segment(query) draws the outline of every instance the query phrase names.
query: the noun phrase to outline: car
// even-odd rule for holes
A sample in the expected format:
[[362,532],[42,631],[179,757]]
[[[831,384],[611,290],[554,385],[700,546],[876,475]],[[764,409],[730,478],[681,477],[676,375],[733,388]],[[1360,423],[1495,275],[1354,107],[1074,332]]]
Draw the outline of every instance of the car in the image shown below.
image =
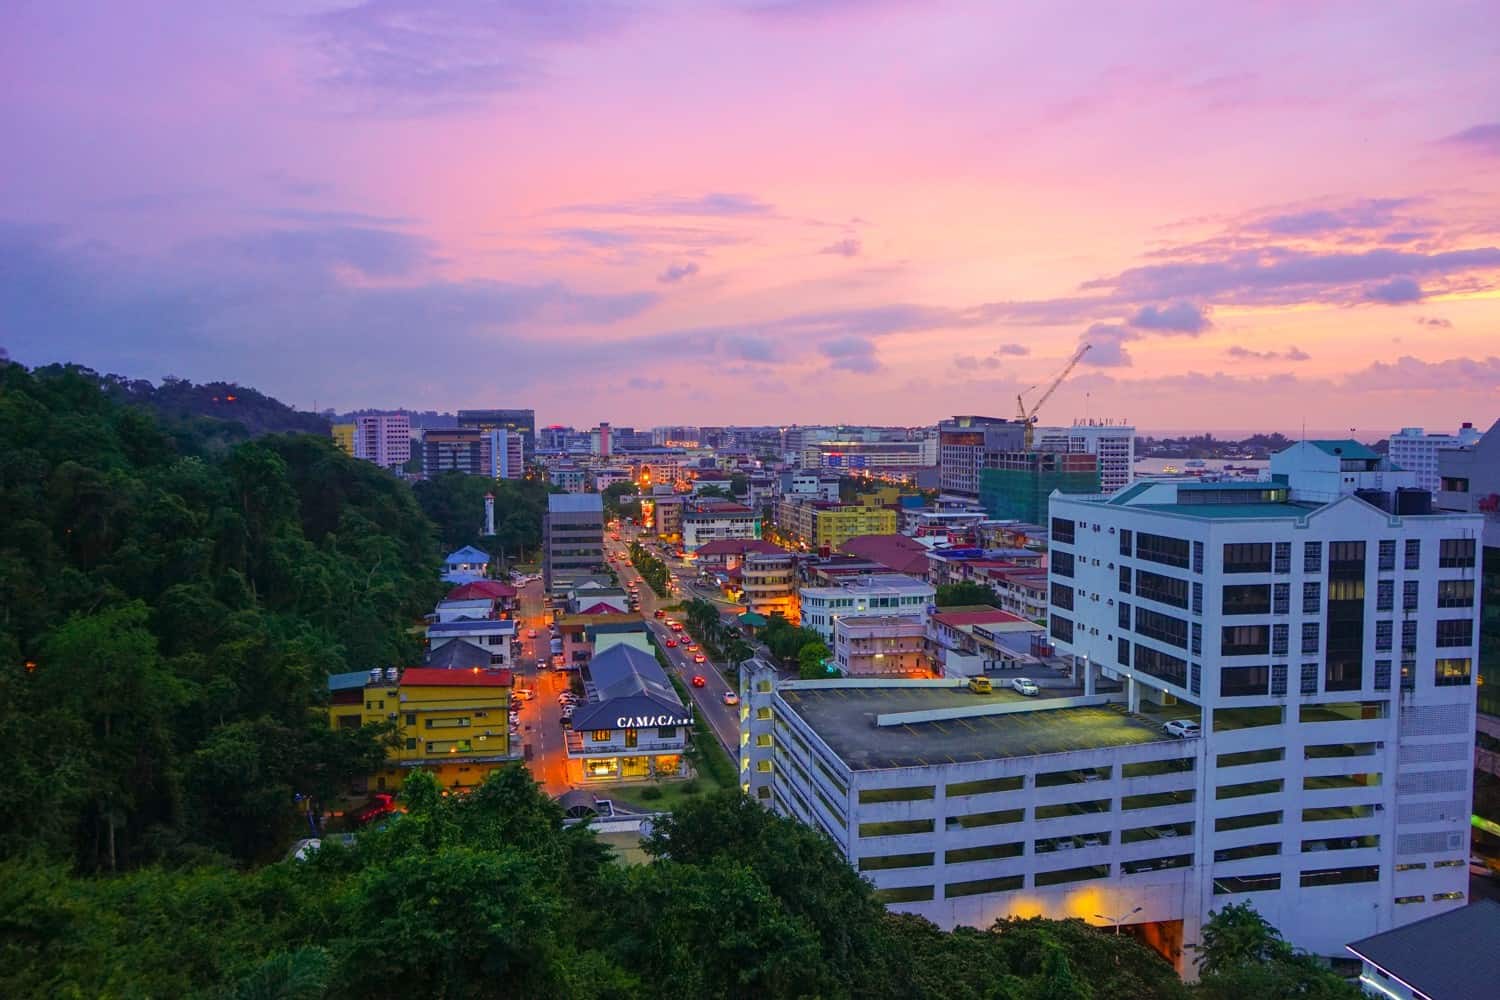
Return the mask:
[[536,666],[539,671],[544,670],[548,668],[548,661],[545,659],[538,659],[536,662]]
[[695,641],[690,641],[685,644],[685,648],[689,651],[697,651],[699,647]]
[[1033,679],[1025,677],[1016,677],[1011,682],[1011,686],[1013,690],[1022,695],[1028,697],[1034,697],[1040,695],[1040,688]]
[[654,618],[659,619],[663,619],[665,616],[665,610],[658,608],[653,613]]
[[665,645],[669,648],[675,648],[678,644],[676,639],[669,638],[665,641]]
[[670,627],[673,631],[678,632],[683,631],[684,626],[679,622],[670,622]]
[[538,634],[537,630],[534,628],[527,630],[527,637],[531,639],[537,638]]
[[1174,719],[1166,723],[1162,729],[1169,735],[1184,739],[1197,737],[1201,736],[1201,727],[1198,722],[1186,719]]
[[725,705],[733,706],[739,703],[739,696],[733,691],[726,690],[722,696],[722,700]]
[[702,674],[694,674],[691,678],[691,683],[693,687],[702,688],[706,686],[706,680]]
[[701,664],[706,662],[706,656],[701,652],[695,654],[693,658],[695,663]]
[[1484,858],[1476,855],[1471,855],[1468,865],[1468,869],[1471,876],[1486,878],[1494,877],[1495,872]]

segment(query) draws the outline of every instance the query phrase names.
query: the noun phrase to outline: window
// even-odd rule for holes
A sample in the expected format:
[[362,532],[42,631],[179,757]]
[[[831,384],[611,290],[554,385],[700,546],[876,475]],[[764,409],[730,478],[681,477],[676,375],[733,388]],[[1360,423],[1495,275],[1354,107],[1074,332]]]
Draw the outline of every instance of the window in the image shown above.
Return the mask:
[[1435,660],[1434,686],[1465,686],[1472,684],[1472,662],[1470,658],[1443,658]]
[[1268,794],[1279,794],[1283,789],[1283,779],[1270,779],[1266,780],[1218,786],[1215,791],[1215,798],[1220,800]]
[[1203,542],[1194,541],[1192,544],[1192,569],[1195,574],[1202,574],[1205,555],[1205,547]]
[[1301,667],[1301,674],[1300,693],[1305,694],[1316,694],[1318,689],[1318,678],[1319,668],[1317,663],[1303,663]]
[[1379,866],[1360,866],[1356,867],[1311,870],[1301,873],[1300,882],[1301,887],[1309,887],[1374,882],[1379,880]]
[[677,734],[676,727],[671,726],[658,727],[657,733],[658,739],[666,740],[674,738]]
[[859,790],[859,802],[863,804],[905,801],[932,800],[935,796],[935,786],[910,786],[904,787],[869,789]]
[[1273,547],[1271,543],[1230,543],[1223,546],[1223,573],[1228,574],[1251,573],[1265,573],[1271,571]]
[[1396,544],[1393,538],[1379,541],[1378,558],[1378,571],[1393,571],[1395,567],[1395,558]]
[[1072,587],[1054,581],[1050,586],[1051,602],[1054,606],[1069,610],[1074,608],[1074,592]]
[[1190,548],[1188,540],[1141,532],[1136,537],[1136,558],[1170,566],[1185,568],[1189,566]]
[[1303,586],[1302,603],[1302,614],[1318,614],[1321,609],[1321,584],[1317,582],[1305,582]]
[[1408,570],[1416,570],[1420,568],[1421,556],[1421,539],[1407,539],[1405,543],[1404,556],[1404,568]]
[[1438,582],[1437,603],[1439,608],[1458,607],[1473,607],[1474,601],[1474,580],[1443,580]]
[[1375,689],[1389,691],[1391,682],[1392,661],[1388,659],[1376,659],[1375,664],[1374,685]]
[[1024,886],[1024,875],[1012,875],[979,880],[946,883],[944,890],[944,898],[953,898],[972,895],[1019,890]]
[[1214,862],[1224,862],[1279,855],[1281,850],[1280,842],[1273,842],[1225,849],[1214,851]]
[[1401,904],[1420,903],[1425,901],[1426,897],[1423,895],[1417,895],[1413,896],[1401,896],[1395,897],[1394,902],[1399,905]]
[[612,736],[612,730],[600,730],[592,731],[589,738],[594,742],[608,742]]
[[1322,543],[1318,541],[1304,542],[1303,549],[1303,569],[1305,573],[1322,573]]
[[1285,758],[1285,747],[1280,747],[1269,748],[1220,754],[1216,758],[1215,764],[1219,768],[1225,768],[1258,764],[1278,762]]
[[1286,656],[1288,652],[1289,638],[1289,625],[1282,623],[1272,625],[1272,656]]
[[1202,651],[1202,628],[1201,624],[1196,622],[1191,623],[1190,642],[1190,650],[1193,656],[1201,655]]
[[1075,521],[1068,519],[1053,517],[1051,521],[1051,541],[1060,543],[1073,544],[1075,540]]
[[415,713],[405,713],[405,725],[410,726],[415,726],[417,717]]
[[1329,578],[1328,599],[1330,603],[1346,601],[1356,602],[1363,601],[1365,597],[1364,580],[1360,577]]
[[1465,899],[1464,893],[1460,891],[1452,891],[1448,892],[1436,893],[1432,896],[1432,901],[1456,901]]
[[1221,636],[1221,655],[1229,656],[1244,655],[1266,655],[1269,651],[1269,627],[1264,625],[1251,626],[1223,626]]
[[1024,786],[1024,776],[1013,776],[947,784],[944,793],[949,797],[994,793],[1018,790]]
[[1119,533],[1119,554],[1127,557],[1133,555],[1133,534],[1131,530],[1127,529],[1121,529]]
[[858,833],[861,838],[867,838],[918,834],[934,832],[935,825],[933,819],[919,819],[858,824]]
[[1203,584],[1198,582],[1192,582],[1192,606],[1191,610],[1194,615],[1201,615],[1203,612]]
[[1218,876],[1213,879],[1213,891],[1215,895],[1235,894],[1265,891],[1279,890],[1281,885],[1281,876],[1278,872],[1256,875],[1228,876]]
[[1376,651],[1391,651],[1393,642],[1394,628],[1394,621],[1387,620],[1377,620],[1376,625]]
[[1278,574],[1286,574],[1290,572],[1291,542],[1276,542],[1274,552],[1274,564],[1273,571]]
[[470,719],[467,717],[454,717],[456,718],[436,719],[429,718],[425,720],[427,729],[460,728],[465,728],[470,726]]
[[1474,568],[1476,551],[1475,539],[1444,539],[1439,542],[1439,568]]
[[1039,872],[1034,877],[1034,884],[1038,887],[1091,879],[1106,878],[1110,873],[1110,864],[1105,864],[1046,872]]
[[414,738],[407,738],[405,741],[405,749],[409,751],[415,750],[417,746],[417,740]]
[[1183,649],[1187,649],[1188,622],[1144,608],[1135,608],[1135,631],[1141,635],[1158,640]]
[[1073,622],[1069,619],[1052,613],[1049,617],[1049,630],[1052,637],[1064,642],[1071,642],[1073,638]]
[[1129,667],[1131,664],[1130,654],[1131,646],[1130,642],[1124,638],[1117,638],[1117,661],[1121,667]]
[[876,870],[887,870],[922,867],[930,867],[934,860],[934,854],[930,852],[907,854],[860,857],[858,864],[859,871]]
[[1415,690],[1415,685],[1416,661],[1412,659],[1402,659],[1400,666],[1400,689],[1404,691]]
[[909,887],[897,887],[874,890],[873,896],[878,903],[901,903],[925,901],[929,901],[934,898],[935,890],[933,886],[913,886]]
[[1223,832],[1262,826],[1277,825],[1282,822],[1282,811],[1270,811],[1245,815],[1219,818],[1215,820],[1215,832]]
[[1122,564],[1119,568],[1119,579],[1118,588],[1121,593],[1128,594],[1132,593],[1132,571],[1130,567]]
[[1201,693],[1201,666],[1196,663],[1192,663],[1190,669],[1190,689],[1193,694],[1197,695]]
[[1188,581],[1159,574],[1143,569],[1136,574],[1136,596],[1185,609],[1189,606],[1189,588]]
[[1436,624],[1436,645],[1441,648],[1470,646],[1473,642],[1473,621],[1470,617],[1461,619],[1439,620]]
[[1222,668],[1220,674],[1220,694],[1225,697],[1256,695],[1264,696],[1267,692],[1269,677],[1269,667],[1265,666]]
[[1376,611],[1381,612],[1388,612],[1394,609],[1394,580],[1382,579],[1377,582],[1377,598]]
[[1276,583],[1273,588],[1272,614],[1283,615],[1289,614],[1290,598],[1290,583]]
[[1072,578],[1074,574],[1074,557],[1071,553],[1060,550],[1049,552],[1049,563],[1054,575]]
[[1319,652],[1321,640],[1320,622],[1303,622],[1301,633],[1301,650],[1303,654],[1314,654]]
[[961,828],[965,829],[995,825],[1001,825],[1021,822],[1024,817],[1024,809],[1009,809],[946,817],[945,824],[947,829]]
[[1407,580],[1403,582],[1403,600],[1402,609],[1407,611],[1416,610],[1418,606],[1419,588],[1419,581],[1415,580]]
[[1358,571],[1363,572],[1365,557],[1365,543],[1361,541],[1337,541],[1329,544],[1329,575]]
[[1132,619],[1131,613],[1132,607],[1129,603],[1122,600],[1117,604],[1117,627],[1128,630],[1132,627],[1131,623]]
[[1302,809],[1302,819],[1303,823],[1336,821],[1350,819],[1362,819],[1369,818],[1374,815],[1374,807],[1370,805],[1349,805]]
[[1223,612],[1225,616],[1256,615],[1269,614],[1271,610],[1271,587],[1267,584],[1255,585],[1225,585],[1222,592]]
[[1136,645],[1133,653],[1134,659],[1134,668],[1138,671],[1158,678],[1180,687],[1185,686],[1187,664],[1185,660],[1143,645]]

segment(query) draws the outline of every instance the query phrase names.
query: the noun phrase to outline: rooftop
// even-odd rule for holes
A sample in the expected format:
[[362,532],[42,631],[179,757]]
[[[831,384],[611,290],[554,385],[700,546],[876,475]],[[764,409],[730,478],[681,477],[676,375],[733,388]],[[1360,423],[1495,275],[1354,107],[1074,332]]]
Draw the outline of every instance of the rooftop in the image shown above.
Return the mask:
[[1133,505],[1134,509],[1163,513],[1178,516],[1216,519],[1301,519],[1325,505],[1299,502],[1282,502],[1276,503],[1220,504],[1190,504],[1174,503]]
[[1351,460],[1378,460],[1381,456],[1365,445],[1353,439],[1339,439],[1337,440],[1312,440],[1308,442],[1328,454]]
[[801,593],[822,596],[842,593],[857,594],[861,592],[892,591],[906,593],[933,591],[932,586],[924,581],[900,574],[890,573],[886,574],[874,574],[847,581],[836,586],[803,588]]
[[410,667],[403,671],[400,680],[401,687],[422,686],[461,687],[511,687],[512,676],[509,670],[451,669]]
[[1019,623],[1031,624],[1028,620],[1005,610],[989,607],[982,608],[956,608],[940,611],[931,616],[934,621],[956,628],[965,626]]
[[457,586],[448,592],[445,599],[449,601],[483,598],[511,598],[517,595],[516,587],[497,581],[487,580],[482,580]]
[[840,548],[842,552],[878,563],[898,573],[923,574],[927,568],[927,547],[907,536],[898,534],[875,534],[857,536],[846,541]]
[[458,639],[443,644],[428,652],[425,658],[425,665],[433,668],[455,669],[472,668],[476,666],[489,667],[491,660],[491,652],[489,648],[483,647],[464,639]]
[[490,558],[489,554],[473,546],[465,546],[447,555],[445,562],[451,563],[489,562]]
[[503,633],[516,631],[516,622],[512,620],[484,619],[464,620],[432,623],[427,626],[427,634],[434,635],[479,631]]
[[596,494],[565,494],[549,494],[548,499],[548,512],[553,513],[603,513],[602,495]]
[[[949,687],[826,687],[782,689],[780,695],[853,771],[987,760],[1150,743],[1167,739],[1158,727],[1109,707],[1047,708],[1047,700],[1029,699],[1006,689],[984,696]],[[875,726],[876,715],[964,707],[982,707],[1009,702],[1026,703],[1032,710],[1010,714],[882,727]],[[1075,688],[1058,694],[1076,695]]]
[[1433,1000],[1462,1000],[1494,994],[1495,985],[1500,979],[1500,905],[1491,900],[1483,900],[1349,944],[1347,949]]
[[772,543],[758,539],[719,539],[700,545],[696,551],[697,557],[724,555],[734,555],[752,553],[762,553],[771,554],[782,553],[786,550]]
[[328,678],[328,687],[330,691],[357,689],[362,689],[369,680],[369,671],[361,670],[331,674]]

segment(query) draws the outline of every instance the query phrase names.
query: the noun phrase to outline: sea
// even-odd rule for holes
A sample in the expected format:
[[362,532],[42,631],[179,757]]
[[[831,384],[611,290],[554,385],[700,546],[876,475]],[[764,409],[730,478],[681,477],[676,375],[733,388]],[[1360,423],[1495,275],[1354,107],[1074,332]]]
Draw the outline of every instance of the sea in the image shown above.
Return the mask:
[[1262,459],[1221,459],[1143,458],[1137,460],[1134,467],[1136,474],[1166,474],[1179,473],[1190,475],[1208,472],[1225,472],[1227,467],[1233,467],[1230,474],[1240,478],[1255,479],[1265,477],[1270,461]]

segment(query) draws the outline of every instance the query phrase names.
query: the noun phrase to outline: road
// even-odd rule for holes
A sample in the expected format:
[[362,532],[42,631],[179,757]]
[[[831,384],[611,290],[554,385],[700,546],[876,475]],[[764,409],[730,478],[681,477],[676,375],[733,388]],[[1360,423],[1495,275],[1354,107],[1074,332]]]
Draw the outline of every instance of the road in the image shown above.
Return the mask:
[[[547,622],[550,617],[544,607],[542,585],[538,579],[520,588],[517,621],[523,641],[523,650],[517,662],[522,686],[534,690],[537,697],[520,703],[520,742],[532,748],[532,756],[528,765],[534,777],[551,797],[562,795],[572,787],[569,777],[564,731],[561,726],[558,695],[569,687],[571,674],[563,671],[537,670],[537,660],[549,658]],[[526,635],[530,629],[538,632],[535,640]]]
[[[637,583],[639,587],[641,613],[648,623],[648,628],[661,644],[673,671],[687,687],[699,711],[728,753],[732,761],[738,763],[739,729],[738,707],[724,704],[723,694],[733,688],[712,661],[696,665],[692,660],[693,654],[680,645],[675,648],[665,648],[665,642],[673,633],[653,615],[658,607],[666,607],[681,602],[681,596],[658,598],[629,562],[629,546],[633,535],[623,531],[618,543],[606,535],[606,551],[615,558],[614,565],[623,585]],[[680,567],[669,562],[669,569],[682,591],[688,588]],[[691,679],[695,674],[704,677],[705,687],[699,688],[691,686]]]

